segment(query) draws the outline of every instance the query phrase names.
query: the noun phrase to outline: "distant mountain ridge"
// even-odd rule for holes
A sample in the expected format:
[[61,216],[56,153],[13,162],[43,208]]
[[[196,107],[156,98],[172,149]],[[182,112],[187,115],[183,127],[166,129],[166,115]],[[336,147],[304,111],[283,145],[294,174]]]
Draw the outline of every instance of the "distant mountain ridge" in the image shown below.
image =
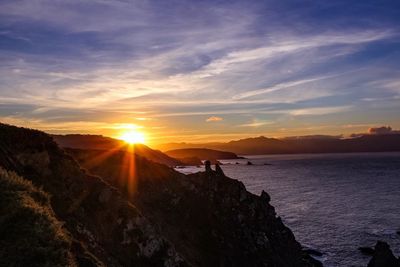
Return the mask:
[[225,143],[207,143],[201,144],[179,143],[160,144],[157,148],[163,151],[175,149],[196,148],[204,148],[228,151],[241,155],[270,154],[285,154],[308,153],[338,153],[361,152],[389,152],[400,151],[400,134],[388,134],[370,135],[366,134],[352,138],[343,139],[336,137],[318,136],[303,138],[282,138],[284,139],[268,138],[263,136],[251,138],[242,139]]
[[123,141],[116,139],[99,135],[87,135],[74,134],[70,135],[52,135],[53,138],[61,147],[70,149],[91,150],[99,150],[103,151],[116,150],[125,150],[130,149],[136,154],[143,157],[147,158],[149,160],[166,165],[172,167],[183,165],[185,165],[185,163],[177,159],[171,157],[157,150],[154,150],[145,145],[141,144],[137,144],[130,146]]
[[215,162],[220,159],[238,159],[241,157],[238,157],[235,153],[224,151],[210,149],[200,148],[189,148],[185,149],[179,149],[166,151],[165,154],[174,158],[178,159],[193,158],[197,158],[201,160],[210,160],[211,162]]

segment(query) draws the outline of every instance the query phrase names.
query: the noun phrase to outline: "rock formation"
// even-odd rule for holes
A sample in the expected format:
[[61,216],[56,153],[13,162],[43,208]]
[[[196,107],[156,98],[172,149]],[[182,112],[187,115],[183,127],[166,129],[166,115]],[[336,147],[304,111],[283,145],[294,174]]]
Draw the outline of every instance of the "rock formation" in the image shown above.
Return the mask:
[[386,242],[378,241],[375,246],[373,257],[370,261],[368,265],[368,267],[400,267],[400,259],[397,259],[393,254],[391,250],[389,245]]
[[212,171],[211,166],[211,162],[208,160],[206,160],[204,164],[205,164],[205,172],[207,173],[211,173]]
[[211,163],[205,162],[206,171],[185,176],[161,165],[156,167],[144,159],[137,157],[135,161],[136,168],[142,171],[135,175],[136,190],[134,194],[129,194],[129,183],[121,183],[121,178],[118,171],[120,165],[114,163],[122,161],[126,156],[122,152],[111,156],[98,165],[89,165],[90,158],[81,157],[77,158],[80,164],[91,172],[102,177],[123,191],[129,200],[136,205],[142,214],[157,224],[161,230],[188,262],[194,266],[320,266],[320,264],[303,251],[291,232],[276,215],[273,207],[268,203],[270,198],[266,192],[260,197],[247,192],[243,184],[211,169]]
[[218,163],[216,164],[215,165],[215,171],[217,175],[221,176],[225,176],[225,175],[222,169]]
[[375,250],[373,249],[375,248],[367,247],[359,247],[358,249],[361,253],[365,255],[370,256],[374,255]]
[[[164,165],[155,163],[125,151],[115,151],[105,156],[102,151],[87,153],[81,151],[73,156],[87,171],[83,170],[74,159],[57,146],[51,138],[42,132],[5,125],[0,125],[0,166],[9,171],[13,171],[51,196],[49,206],[53,212],[54,218],[63,223],[62,229],[72,240],[66,246],[67,253],[78,266],[261,266],[322,266],[319,262],[313,259],[303,251],[291,232],[276,215],[265,192],[261,197],[247,192],[243,184],[210,169],[205,172],[189,175],[183,175]],[[0,211],[12,212],[0,201]]]

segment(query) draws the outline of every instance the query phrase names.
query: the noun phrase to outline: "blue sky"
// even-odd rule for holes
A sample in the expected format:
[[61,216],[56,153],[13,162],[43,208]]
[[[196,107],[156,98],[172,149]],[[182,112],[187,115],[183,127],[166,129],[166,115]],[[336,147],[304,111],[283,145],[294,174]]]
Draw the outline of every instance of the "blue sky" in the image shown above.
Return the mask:
[[122,129],[133,127],[147,133],[153,142],[230,140],[250,136],[286,136],[316,134],[347,134],[363,131],[373,126],[388,125],[400,129],[400,1],[101,1],[0,1],[0,121],[44,130],[55,133],[99,133],[112,136]]

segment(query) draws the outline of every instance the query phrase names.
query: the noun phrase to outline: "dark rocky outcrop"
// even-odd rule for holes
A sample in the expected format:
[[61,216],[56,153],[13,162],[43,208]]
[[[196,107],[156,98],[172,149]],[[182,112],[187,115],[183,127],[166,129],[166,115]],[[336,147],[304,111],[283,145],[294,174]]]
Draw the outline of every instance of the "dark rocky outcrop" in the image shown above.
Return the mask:
[[359,247],[358,249],[361,253],[365,255],[370,256],[374,255],[375,250],[373,249],[375,248],[367,247]]
[[[319,262],[311,258],[308,253],[304,252],[292,233],[276,215],[265,194],[261,197],[247,192],[243,184],[211,169],[209,171],[185,176],[164,165],[152,162],[126,150],[120,151],[70,151],[73,158],[60,149],[50,137],[42,132],[5,125],[0,125],[0,166],[32,182],[34,186],[40,187],[51,196],[50,204],[56,219],[64,224],[63,228],[72,241],[66,245],[74,263],[80,266],[232,266],[322,266]],[[1,204],[1,211],[9,212],[8,207]],[[82,170],[75,160],[79,162],[87,171]]]
[[268,203],[270,198],[265,192],[261,197],[248,193],[241,182],[228,178],[219,171],[212,171],[210,162],[205,162],[205,172],[185,176],[163,166],[155,166],[142,158],[136,158],[135,163],[136,168],[142,170],[135,175],[135,192],[130,194],[129,183],[123,183],[119,174],[120,162],[127,157],[123,152],[109,156],[103,163],[96,165],[88,165],[90,158],[81,157],[77,158],[81,165],[97,175],[104,177],[112,184],[120,188],[131,202],[141,210],[142,214],[155,223],[189,263],[195,266],[321,266],[319,262],[312,259],[307,253],[302,251],[300,244],[296,241],[292,233],[276,215],[273,207]]
[[271,199],[270,195],[266,192],[263,190],[262,189],[261,197],[260,195],[261,199],[262,199],[267,203],[269,203]]
[[225,176],[225,175],[222,169],[218,163],[215,165],[215,171],[216,175],[221,176]]
[[205,167],[205,172],[207,173],[211,173],[212,171],[211,166],[211,162],[208,160],[207,159],[204,163]]
[[378,241],[375,246],[375,250],[373,256],[368,265],[368,267],[400,267],[400,259],[397,259],[393,254],[391,250],[389,245],[386,242]]

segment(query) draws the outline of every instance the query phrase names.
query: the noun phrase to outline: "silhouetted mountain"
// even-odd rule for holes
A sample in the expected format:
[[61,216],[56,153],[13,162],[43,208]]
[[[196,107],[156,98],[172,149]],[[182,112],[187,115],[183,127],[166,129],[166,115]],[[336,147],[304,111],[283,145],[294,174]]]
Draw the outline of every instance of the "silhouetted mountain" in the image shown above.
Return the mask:
[[[344,139],[336,137],[329,138],[325,136],[318,136],[302,138],[288,138],[280,139],[261,137],[243,139],[226,143],[190,144],[185,144],[185,147],[217,149],[228,151],[241,155],[262,154],[283,154],[306,153],[336,153],[359,152],[385,152],[400,151],[400,134],[385,134],[375,135],[372,134],[368,135],[364,135],[353,138]],[[158,146],[167,149],[173,149],[175,145],[174,143]]]
[[172,158],[158,150],[154,150],[142,144],[129,145],[124,142],[123,141],[99,135],[81,135],[76,134],[72,135],[53,135],[54,140],[62,147],[65,148],[89,150],[100,150],[104,152],[111,150],[132,150],[136,154],[140,156],[144,157],[152,161],[174,167],[175,166],[186,165],[186,163],[174,158]]
[[[1,237],[2,253],[16,253],[10,250],[21,240],[26,237],[24,247],[28,251],[20,251],[19,262],[30,259],[29,266],[175,266],[321,266],[303,251],[291,232],[276,215],[274,209],[269,203],[269,196],[264,192],[259,196],[247,192],[243,184],[214,171],[204,172],[187,176],[177,172],[167,166],[150,161],[127,150],[111,150],[106,154],[100,150],[72,150],[77,160],[92,173],[100,176],[94,176],[83,171],[75,160],[58,147],[51,137],[42,132],[0,124],[0,166],[7,171],[0,171],[0,209],[1,213],[0,228]],[[28,208],[19,213],[18,208],[27,203],[47,214],[41,222]],[[16,184],[8,178],[13,170],[20,178],[16,178]],[[40,227],[28,231],[23,227],[36,224],[40,221]],[[43,249],[38,249],[37,239],[44,240]],[[54,257],[48,258],[46,252],[59,251]],[[10,258],[0,258],[8,265],[7,259],[13,259],[11,254]],[[29,181],[34,185],[21,185]],[[50,200],[43,195],[50,195]],[[68,238],[63,239],[64,233]]]
[[197,158],[201,160],[209,160],[213,162],[217,161],[219,159],[237,159],[239,158],[235,153],[223,151],[209,149],[197,148],[189,148],[187,149],[181,149],[171,150],[164,152],[169,156],[177,159],[190,158]]
[[88,149],[107,150],[126,147],[126,143],[124,141],[100,135],[91,135],[71,134],[66,135],[52,135],[53,139],[62,147],[74,148],[79,149]]

